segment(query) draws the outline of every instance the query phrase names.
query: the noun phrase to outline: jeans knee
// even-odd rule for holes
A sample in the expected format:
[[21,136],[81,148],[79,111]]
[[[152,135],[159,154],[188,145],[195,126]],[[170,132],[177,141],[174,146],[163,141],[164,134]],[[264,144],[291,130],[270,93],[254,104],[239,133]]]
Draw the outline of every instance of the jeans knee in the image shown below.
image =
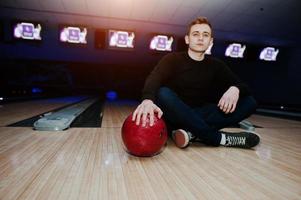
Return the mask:
[[254,97],[250,96],[246,96],[248,97],[244,97],[244,106],[248,108],[246,109],[251,113],[255,112],[255,111],[257,107],[257,103]]
[[167,87],[163,87],[159,88],[159,89],[157,93],[156,100],[161,103],[165,103],[169,101],[173,95],[173,91]]
[[253,111],[255,111],[257,107],[257,102],[254,97],[250,96],[250,107],[251,107]]
[[175,98],[177,98],[176,92],[175,94],[171,89],[170,89],[167,87],[162,87],[158,90],[156,98],[156,103],[158,103],[158,105],[164,106],[164,105],[166,106],[172,103],[173,101],[174,103]]

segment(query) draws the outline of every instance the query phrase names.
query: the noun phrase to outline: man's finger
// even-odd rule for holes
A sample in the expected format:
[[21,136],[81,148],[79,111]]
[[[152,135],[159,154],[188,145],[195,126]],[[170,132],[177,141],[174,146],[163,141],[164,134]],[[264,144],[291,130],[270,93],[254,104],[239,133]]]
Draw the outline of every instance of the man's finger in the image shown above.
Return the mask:
[[161,118],[163,114],[162,110],[157,106],[156,106],[154,111],[157,113],[158,118]]
[[137,114],[136,123],[136,125],[139,125],[140,123],[141,116],[142,112],[140,109]]
[[142,117],[142,126],[144,127],[146,124],[147,112],[143,112]]
[[141,109],[141,105],[142,104],[138,105],[134,112],[133,111],[132,120],[135,121],[138,113]]
[[234,104],[230,103],[227,108],[226,113],[227,115],[229,113],[233,106],[233,105]]
[[137,107],[133,113],[132,117],[132,121],[135,121],[137,113],[137,109],[138,109]]
[[228,105],[226,109],[226,113],[227,115],[232,108],[232,104],[233,105],[232,101],[230,101],[229,100]]
[[225,103],[226,102],[222,99],[221,99],[219,105],[219,107],[222,111]]
[[233,113],[235,111],[236,107],[236,103],[234,103],[232,108],[230,112]]
[[229,105],[228,102],[225,102],[223,106],[223,109],[222,109],[225,113]]
[[150,122],[150,126],[153,126],[154,122],[154,113],[152,110],[149,114]]
[[222,103],[222,98],[221,98],[218,103],[218,107],[220,107]]
[[161,109],[159,109],[158,116],[159,119],[162,118],[163,113]]

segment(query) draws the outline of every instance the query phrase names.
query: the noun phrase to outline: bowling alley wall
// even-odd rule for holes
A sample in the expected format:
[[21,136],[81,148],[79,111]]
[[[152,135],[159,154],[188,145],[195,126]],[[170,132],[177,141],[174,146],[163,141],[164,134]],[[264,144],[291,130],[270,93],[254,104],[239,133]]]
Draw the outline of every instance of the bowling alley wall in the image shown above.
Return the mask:
[[[172,37],[172,52],[187,50],[183,38],[187,27],[171,24],[118,19],[103,18],[92,16],[66,15],[59,13],[46,13],[27,11],[16,13],[9,13],[7,9],[1,16],[0,23],[0,37],[1,83],[0,90],[7,95],[11,94],[9,89],[24,85],[42,87],[51,87],[70,93],[105,93],[109,91],[116,91],[119,98],[131,98],[138,99],[146,77],[159,60],[170,51],[157,51],[150,48],[150,41],[157,35],[164,35],[168,41]],[[289,109],[301,110],[301,64],[300,60],[301,50],[298,44],[286,39],[277,39],[264,36],[253,36],[248,34],[228,32],[214,29],[215,39],[214,44],[211,50],[211,55],[219,58],[228,64],[231,69],[245,82],[249,85],[260,106],[275,107],[285,106]],[[24,22],[32,22],[36,28],[39,23],[41,27],[41,40],[27,40],[17,39],[13,34],[16,25]],[[125,32],[130,36],[134,32],[134,39],[133,48],[115,48],[109,46],[109,34],[114,35],[110,30]],[[86,31],[86,43],[70,43],[61,41],[67,39],[62,37],[64,29],[68,31],[68,27],[77,27],[82,34]],[[238,44],[247,46],[243,58],[225,56],[225,52],[229,44]],[[279,50],[276,61],[267,61],[258,59],[262,49],[271,46]]]

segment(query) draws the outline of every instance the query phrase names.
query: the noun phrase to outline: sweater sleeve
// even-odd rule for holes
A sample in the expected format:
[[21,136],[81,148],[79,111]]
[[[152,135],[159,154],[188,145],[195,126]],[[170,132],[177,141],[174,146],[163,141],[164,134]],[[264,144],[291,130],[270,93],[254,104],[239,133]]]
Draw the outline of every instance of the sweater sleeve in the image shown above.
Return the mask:
[[239,90],[240,91],[239,93],[240,97],[250,95],[250,91],[247,85],[240,80],[230,69],[226,64],[220,61],[220,64],[221,66],[218,71],[217,76],[217,81],[219,86],[225,91],[222,92],[224,92],[232,86],[236,86]]
[[149,100],[155,101],[157,91],[168,79],[172,73],[172,69],[174,65],[175,61],[175,57],[173,54],[169,54],[165,56],[164,56],[155,67],[153,70],[146,79],[143,90],[142,91],[142,100],[147,99],[151,99]]

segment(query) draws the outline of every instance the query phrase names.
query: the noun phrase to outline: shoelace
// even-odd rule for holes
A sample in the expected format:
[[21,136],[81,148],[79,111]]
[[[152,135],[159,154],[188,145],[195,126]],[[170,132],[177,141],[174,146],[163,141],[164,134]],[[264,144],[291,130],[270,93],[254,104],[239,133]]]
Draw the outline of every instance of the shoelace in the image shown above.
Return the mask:
[[226,142],[226,146],[232,146],[245,145],[246,143],[246,137],[229,136],[228,137],[227,135]]

